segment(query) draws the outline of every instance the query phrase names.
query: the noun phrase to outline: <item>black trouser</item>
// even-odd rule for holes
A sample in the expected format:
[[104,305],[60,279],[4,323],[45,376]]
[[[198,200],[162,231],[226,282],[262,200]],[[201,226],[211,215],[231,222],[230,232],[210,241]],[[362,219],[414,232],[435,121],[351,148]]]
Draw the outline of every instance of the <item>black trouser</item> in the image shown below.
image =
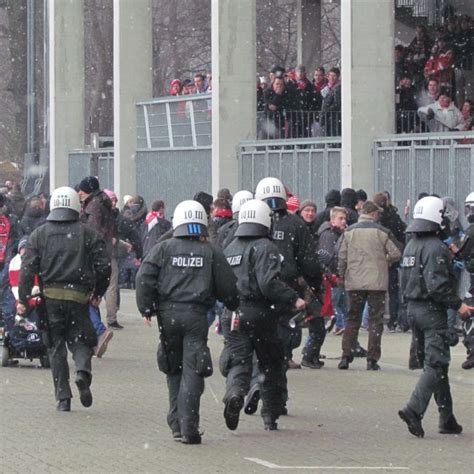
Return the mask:
[[385,305],[385,291],[370,291],[362,290],[360,291],[347,291],[349,306],[347,315],[346,326],[342,342],[343,357],[351,358],[353,350],[356,346],[362,319],[363,310],[366,302],[368,302],[369,316],[369,324],[368,328],[369,338],[367,351],[368,351],[367,359],[379,361],[381,353],[381,340],[383,329],[383,317]]
[[46,345],[48,348],[55,391],[55,396],[57,400],[67,399],[72,397],[69,381],[69,371],[66,344],[72,355],[76,368],[76,372],[82,371],[88,374],[91,381],[91,360],[93,353],[93,349],[97,344],[97,338],[92,324],[89,318],[88,304],[82,304],[70,301],[45,298],[48,328],[45,332],[48,340]]
[[187,436],[193,436],[199,433],[199,419],[200,399],[204,389],[204,378],[212,374],[212,361],[207,343],[208,329],[206,313],[206,309],[198,310],[191,309],[183,304],[181,309],[160,310],[160,317],[162,325],[162,335],[157,354],[159,369],[166,374],[169,393],[169,411],[167,419],[168,424],[172,431]]
[[399,309],[400,305],[399,288],[399,268],[398,264],[393,264],[389,269],[389,274],[388,272],[389,280],[388,292],[389,294],[389,317],[388,328],[394,328],[398,324],[400,324],[399,319]]
[[303,349],[303,358],[308,361],[314,362],[319,360],[320,356],[321,348],[325,340],[326,332],[324,321],[323,317],[316,317],[308,322],[309,336],[305,345]]
[[434,303],[426,302],[408,302],[408,314],[418,344],[418,348],[424,360],[424,366],[423,371],[407,405],[416,415],[423,416],[427,408],[432,395],[434,395],[440,415],[440,422],[446,422],[453,413],[452,400],[448,375],[448,369],[450,361],[450,348],[446,338],[447,320],[447,315],[446,311],[435,307]]
[[277,324],[271,310],[259,309],[247,307],[240,307],[241,317],[239,331],[230,331],[230,326],[223,320],[223,327],[225,339],[225,344],[220,361],[221,371],[226,378],[226,392],[223,403],[235,396],[244,398],[250,389],[253,369],[253,355],[255,350],[258,361],[258,367],[261,374],[260,393],[263,404],[261,412],[262,417],[267,417],[276,420],[280,414],[282,393],[284,384],[282,371],[283,357],[282,349],[277,333]]

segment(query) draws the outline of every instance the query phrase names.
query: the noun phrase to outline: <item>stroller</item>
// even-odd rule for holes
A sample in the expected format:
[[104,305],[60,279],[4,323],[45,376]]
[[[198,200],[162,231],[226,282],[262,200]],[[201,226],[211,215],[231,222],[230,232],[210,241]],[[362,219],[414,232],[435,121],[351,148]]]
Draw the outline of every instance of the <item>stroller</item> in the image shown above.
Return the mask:
[[32,308],[27,317],[17,316],[4,318],[3,338],[0,338],[0,344],[2,351],[2,367],[8,366],[11,359],[28,359],[31,361],[34,359],[39,359],[40,363],[43,368],[50,368],[50,362],[46,347],[43,341],[43,335],[41,329],[40,307],[37,306]]

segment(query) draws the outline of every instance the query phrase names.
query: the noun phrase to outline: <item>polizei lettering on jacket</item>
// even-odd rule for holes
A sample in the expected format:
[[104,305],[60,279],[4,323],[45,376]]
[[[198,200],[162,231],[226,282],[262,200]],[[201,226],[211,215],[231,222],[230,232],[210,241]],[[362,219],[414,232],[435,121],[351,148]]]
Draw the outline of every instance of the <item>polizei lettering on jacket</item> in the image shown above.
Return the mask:
[[235,256],[231,256],[227,257],[227,260],[230,266],[236,266],[240,265],[242,257],[242,255],[237,255]]
[[192,268],[203,268],[203,256],[171,256],[171,264],[173,267]]
[[404,256],[401,263],[401,267],[406,268],[414,267],[416,261],[415,256]]
[[275,230],[273,233],[273,240],[280,241],[286,240],[285,239],[285,232],[280,230]]

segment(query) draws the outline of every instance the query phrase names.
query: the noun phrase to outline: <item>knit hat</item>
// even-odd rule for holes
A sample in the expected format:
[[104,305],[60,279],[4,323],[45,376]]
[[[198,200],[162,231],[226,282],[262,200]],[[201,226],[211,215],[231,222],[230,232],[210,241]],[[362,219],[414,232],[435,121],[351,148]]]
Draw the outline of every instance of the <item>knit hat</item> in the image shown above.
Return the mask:
[[340,206],[341,202],[341,195],[340,191],[335,189],[331,189],[326,195],[325,197],[325,201],[328,207],[339,206]]
[[18,251],[19,253],[22,248],[26,247],[28,240],[28,236],[24,236],[19,240],[18,245]]
[[213,196],[203,191],[199,191],[192,199],[200,203],[204,208],[207,214],[209,215],[211,210],[211,206],[213,202]]
[[383,209],[372,201],[369,201],[369,200],[365,202],[362,208],[363,215],[364,214],[370,214],[377,211],[379,212],[383,212]]
[[113,200],[118,201],[117,196],[114,191],[106,188],[102,191],[108,196],[110,200]]
[[99,182],[96,176],[88,176],[81,181],[78,186],[79,186],[79,190],[84,192],[88,194],[90,194],[95,191],[99,190]]
[[308,207],[312,207],[316,210],[317,210],[317,206],[315,202],[311,200],[306,200],[302,202],[300,207],[299,208],[300,212],[304,210],[304,208]]
[[300,207],[300,203],[299,199],[295,196],[293,194],[287,201],[287,209],[291,212],[293,212],[299,209]]

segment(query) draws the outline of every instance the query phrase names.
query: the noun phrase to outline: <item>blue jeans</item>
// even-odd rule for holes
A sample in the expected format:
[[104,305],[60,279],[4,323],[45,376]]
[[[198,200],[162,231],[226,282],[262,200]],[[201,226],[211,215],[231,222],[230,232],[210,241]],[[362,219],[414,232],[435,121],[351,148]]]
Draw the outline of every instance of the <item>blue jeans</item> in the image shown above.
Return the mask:
[[344,328],[346,324],[345,319],[346,321],[346,297],[345,293],[344,288],[336,286],[332,288],[332,303],[335,311],[336,317],[336,321],[335,326],[338,328]]
[[92,323],[97,337],[100,337],[106,330],[106,326],[103,324],[101,320],[100,309],[92,305],[89,305],[89,317]]
[[9,269],[9,261],[6,261],[0,273],[0,317],[3,318],[14,317],[16,310],[16,301],[10,287],[8,271]]

